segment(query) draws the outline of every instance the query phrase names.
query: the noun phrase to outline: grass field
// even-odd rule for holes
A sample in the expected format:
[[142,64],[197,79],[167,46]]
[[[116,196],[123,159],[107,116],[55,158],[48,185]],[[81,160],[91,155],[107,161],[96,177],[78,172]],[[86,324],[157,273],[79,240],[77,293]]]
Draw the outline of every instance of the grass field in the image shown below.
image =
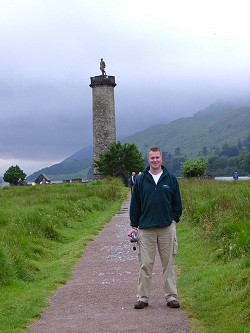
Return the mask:
[[184,210],[181,222],[178,226],[179,253],[177,257],[177,262],[179,274],[178,285],[182,300],[182,304],[187,310],[192,327],[192,333],[250,333],[250,215],[249,211],[250,201],[250,181],[226,182],[205,180],[181,180],[180,185],[182,194]]
[[[82,254],[86,245],[103,227],[119,209],[129,190],[116,180],[107,179],[83,184],[66,184],[20,187],[5,187],[0,190],[0,200],[1,204],[0,221],[0,333],[18,333],[25,332],[25,328],[30,319],[38,316],[45,305],[45,299],[59,286],[69,279],[72,268]],[[250,181],[226,182],[207,180],[182,180],[180,182],[184,211],[181,221],[177,226],[179,252],[177,256],[178,286],[182,306],[187,312],[193,333],[250,333],[250,234],[249,201]]]
[[1,204],[0,221],[0,333],[14,333],[25,332],[26,325],[30,318],[38,316],[45,305],[45,299],[60,285],[65,283],[69,279],[72,268],[82,254],[87,243],[95,236],[120,208],[127,195],[128,189],[116,180],[107,180],[81,184],[44,185],[21,187],[5,187],[0,190],[0,200]]

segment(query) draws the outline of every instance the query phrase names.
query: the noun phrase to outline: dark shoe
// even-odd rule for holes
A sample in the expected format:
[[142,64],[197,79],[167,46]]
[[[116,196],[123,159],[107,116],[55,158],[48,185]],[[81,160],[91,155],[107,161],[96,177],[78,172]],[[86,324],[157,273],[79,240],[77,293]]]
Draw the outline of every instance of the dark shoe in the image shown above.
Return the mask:
[[139,301],[135,303],[134,308],[137,309],[142,309],[148,306],[148,303],[147,302]]
[[180,306],[180,305],[179,301],[175,300],[170,300],[172,301],[167,302],[167,306],[171,307],[172,308],[179,308]]

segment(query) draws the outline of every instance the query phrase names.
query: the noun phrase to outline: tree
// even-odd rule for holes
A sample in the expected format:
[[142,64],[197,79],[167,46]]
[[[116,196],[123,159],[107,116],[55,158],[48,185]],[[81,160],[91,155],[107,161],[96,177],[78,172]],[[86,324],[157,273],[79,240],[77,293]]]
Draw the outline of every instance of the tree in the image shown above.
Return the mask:
[[242,144],[240,139],[239,137],[237,146],[240,151],[242,150]]
[[242,153],[239,159],[240,165],[242,169],[246,174],[246,175],[250,174],[250,152],[244,152],[246,153]]
[[175,150],[175,155],[179,156],[180,154],[181,156],[181,148],[180,147],[176,147]]
[[206,156],[208,154],[208,150],[206,146],[204,146],[203,149],[203,155]]
[[141,154],[135,144],[130,144],[126,143],[122,145],[119,140],[117,143],[112,143],[107,151],[99,156],[99,160],[94,160],[94,166],[100,174],[108,176],[116,177],[121,176],[124,180],[128,178],[132,171],[138,172],[143,170],[145,166],[144,161]]
[[185,161],[187,162],[182,163],[181,171],[183,176],[188,178],[193,177],[201,176],[204,175],[208,165],[208,163],[206,160],[202,159],[193,159],[189,160]]
[[249,134],[245,141],[245,145],[248,152],[250,152],[250,136]]
[[166,165],[168,170],[173,173],[177,176],[176,172],[178,169],[180,174],[180,171],[182,162],[185,162],[186,160],[186,158],[182,156],[176,157],[175,155],[170,158],[164,158],[164,155],[163,158],[163,165]]
[[240,152],[238,147],[234,145],[230,146],[229,144],[225,143],[224,145],[223,143],[222,149],[220,153],[221,156],[232,157],[237,156],[241,153]]
[[210,174],[216,175],[220,175],[220,173],[223,169],[223,172],[227,166],[227,159],[228,158],[224,157],[215,156],[208,159],[208,168],[207,172]]
[[20,177],[22,181],[26,178],[26,174],[21,170],[19,166],[15,165],[17,166],[11,166],[4,174],[3,178],[5,182],[9,182],[12,185],[17,185],[18,180]]

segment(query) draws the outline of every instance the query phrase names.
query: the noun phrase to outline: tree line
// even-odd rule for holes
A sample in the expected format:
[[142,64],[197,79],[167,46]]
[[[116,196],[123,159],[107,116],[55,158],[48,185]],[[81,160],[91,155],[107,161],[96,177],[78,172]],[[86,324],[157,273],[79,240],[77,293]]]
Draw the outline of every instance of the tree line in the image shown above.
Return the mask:
[[[230,176],[237,171],[239,175],[246,176],[250,174],[250,134],[242,143],[239,139],[238,145],[232,145],[225,143],[221,148],[215,147],[209,150],[205,146],[199,155],[195,158],[189,160],[186,156],[182,156],[180,147],[176,147],[173,156],[171,153],[163,151],[163,164],[166,165],[167,169],[178,177],[215,176]],[[127,143],[123,144],[119,141],[111,144],[109,148],[105,153],[101,154],[98,160],[94,160],[94,166],[100,174],[123,178],[126,185],[127,181],[132,171],[139,173],[147,166],[147,156],[143,158],[136,145]],[[16,165],[9,168],[5,173],[3,178],[5,182],[8,182],[12,185],[17,185],[20,178],[23,182],[26,178],[26,174]]]
[[[220,147],[214,146],[209,149],[205,146],[195,159],[207,160],[207,167],[204,175],[223,176],[230,176],[236,171],[242,176],[246,176],[250,174],[250,135],[244,140],[239,140],[237,144],[230,144],[226,142]],[[167,169],[177,176],[182,176],[182,164],[190,159],[182,155],[180,147],[176,147],[173,155],[167,152],[163,152],[163,163],[169,168]]]

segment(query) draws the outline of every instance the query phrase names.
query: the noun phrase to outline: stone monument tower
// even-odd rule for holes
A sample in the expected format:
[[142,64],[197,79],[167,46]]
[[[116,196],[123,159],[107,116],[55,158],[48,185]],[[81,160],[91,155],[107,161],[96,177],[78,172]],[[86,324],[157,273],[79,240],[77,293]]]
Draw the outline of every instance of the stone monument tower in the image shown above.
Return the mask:
[[[103,75],[95,76],[90,78],[91,82],[90,86],[92,89],[92,96],[93,118],[93,155],[95,160],[98,160],[100,154],[106,152],[111,144],[111,143],[116,142],[115,110],[114,93],[114,88],[116,85],[114,76],[110,76],[106,75],[105,68],[105,62],[101,58],[100,69]],[[99,179],[103,176],[98,174],[97,170],[94,169],[93,179]]]

